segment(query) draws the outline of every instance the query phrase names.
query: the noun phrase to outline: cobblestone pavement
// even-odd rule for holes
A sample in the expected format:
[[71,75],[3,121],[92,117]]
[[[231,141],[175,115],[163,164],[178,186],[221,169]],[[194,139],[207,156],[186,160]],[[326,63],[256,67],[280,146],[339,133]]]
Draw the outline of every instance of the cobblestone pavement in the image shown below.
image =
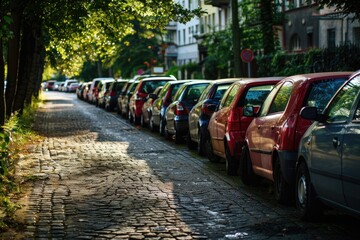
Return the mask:
[[36,177],[33,184],[26,211],[26,221],[25,238],[30,239],[354,239],[359,237],[359,221],[341,213],[330,213],[318,223],[305,223],[297,219],[294,208],[276,204],[266,186],[249,188],[242,185],[238,177],[230,177],[226,175],[223,164],[214,164],[190,151],[184,146],[176,145],[145,129],[139,129],[129,124],[118,116],[76,99],[75,95],[56,92],[45,92],[46,102],[37,115],[35,129],[46,139],[39,145],[30,147],[31,153],[19,163],[19,173]]

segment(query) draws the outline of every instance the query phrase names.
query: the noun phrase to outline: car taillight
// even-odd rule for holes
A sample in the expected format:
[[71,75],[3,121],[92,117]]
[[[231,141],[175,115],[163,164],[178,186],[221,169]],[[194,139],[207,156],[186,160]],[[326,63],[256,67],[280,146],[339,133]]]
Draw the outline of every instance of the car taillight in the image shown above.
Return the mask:
[[178,103],[175,107],[175,111],[174,111],[176,115],[188,115],[188,111],[186,109],[183,105],[182,103]]
[[228,127],[227,125],[228,131],[240,131],[241,128],[240,123],[240,109],[238,108],[234,108],[236,109],[231,110],[228,119]]
[[202,115],[210,116],[215,112],[211,110],[210,111],[209,106],[213,104],[205,103],[202,105],[201,111]]
[[116,91],[111,91],[109,95],[111,97],[117,96],[116,95]]
[[283,150],[296,150],[297,143],[295,143],[296,125],[296,121],[297,119],[295,115],[291,115],[280,128],[279,140],[278,140],[280,148]]

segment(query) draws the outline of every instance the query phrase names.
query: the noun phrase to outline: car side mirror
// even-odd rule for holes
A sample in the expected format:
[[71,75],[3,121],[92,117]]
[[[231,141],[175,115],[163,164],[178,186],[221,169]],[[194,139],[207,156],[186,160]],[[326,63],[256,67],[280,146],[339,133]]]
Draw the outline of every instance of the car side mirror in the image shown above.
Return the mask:
[[256,114],[254,106],[245,106],[243,109],[243,116],[250,117],[254,117]]
[[300,115],[302,118],[314,121],[323,121],[324,117],[324,115],[318,113],[318,109],[316,107],[312,107],[306,106],[308,107],[303,107],[300,111]]

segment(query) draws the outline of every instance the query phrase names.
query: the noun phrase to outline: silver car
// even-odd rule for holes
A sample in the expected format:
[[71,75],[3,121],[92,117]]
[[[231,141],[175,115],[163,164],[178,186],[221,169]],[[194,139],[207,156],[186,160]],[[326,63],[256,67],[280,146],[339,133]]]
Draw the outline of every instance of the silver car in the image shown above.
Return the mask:
[[322,212],[324,204],[332,207],[339,208],[355,216],[360,217],[360,101],[360,71],[351,76],[349,80],[343,85],[335,95],[322,113],[319,113],[315,107],[306,107],[302,109],[301,116],[315,121],[303,136],[300,143],[296,174],[296,204],[302,219],[311,219],[317,217]]

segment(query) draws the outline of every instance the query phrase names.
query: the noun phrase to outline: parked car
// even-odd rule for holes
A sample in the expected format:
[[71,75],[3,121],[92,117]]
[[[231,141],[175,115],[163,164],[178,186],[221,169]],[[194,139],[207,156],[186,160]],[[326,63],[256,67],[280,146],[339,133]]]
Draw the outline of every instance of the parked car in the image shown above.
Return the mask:
[[162,86],[167,82],[177,80],[176,78],[172,77],[151,77],[147,78],[142,78],[134,91],[133,95],[130,97],[129,106],[129,116],[128,118],[130,122],[134,121],[135,124],[139,126],[142,113],[142,107],[145,101],[147,96],[155,90],[158,86]]
[[239,160],[241,153],[241,149],[244,142],[245,134],[246,130],[253,118],[254,117],[244,115],[244,108],[251,106],[259,109],[267,96],[275,85],[283,78],[279,77],[270,77],[268,78],[264,78],[242,79],[232,84],[232,85],[224,95],[216,111],[211,118],[208,125],[209,137],[205,140],[206,148],[206,153],[210,161],[216,162],[223,158],[226,162],[226,170],[228,175],[236,175],[238,172]]
[[140,124],[142,127],[146,127],[149,123],[150,118],[152,114],[151,110],[152,105],[157,98],[163,86],[160,86],[156,88],[153,93],[150,93],[146,98],[146,100],[142,107],[142,112],[141,117]]
[[97,88],[95,95],[96,96],[95,105],[101,108],[104,108],[105,106],[105,99],[106,95],[109,91],[110,85],[116,80],[112,79],[108,79],[104,80],[101,80],[98,85]]
[[76,92],[80,85],[78,84],[80,83],[75,82],[77,83],[71,83],[68,88],[68,92],[69,92],[73,93]]
[[88,94],[90,87],[92,83],[93,82],[86,82],[85,84],[84,82],[84,87],[83,87],[82,91],[81,95],[82,93],[82,99],[85,101],[89,102],[88,98]]
[[196,80],[184,84],[180,86],[174,97],[174,101],[167,107],[165,114],[165,134],[168,139],[170,139],[175,135],[175,143],[182,143],[183,139],[187,134],[189,130],[188,120],[188,116],[189,112],[199,99],[200,96],[204,90],[211,81],[203,80]]
[[55,90],[55,85],[56,81],[54,80],[48,80],[45,85],[45,90],[51,91]]
[[198,153],[203,156],[205,153],[205,140],[209,137],[208,130],[208,124],[211,117],[214,111],[223,95],[233,82],[240,80],[237,78],[232,78],[230,79],[225,79],[215,80],[210,83],[203,92],[199,99],[199,100],[191,110],[189,114],[189,134],[187,138],[187,144],[190,149],[195,149],[197,146]]
[[111,83],[108,94],[105,97],[105,109],[108,111],[113,111],[117,106],[117,100],[120,94],[122,89],[124,86],[128,81],[127,79],[119,79]]
[[56,81],[54,86],[53,89],[55,91],[60,91],[61,87],[64,82],[60,81]]
[[[274,181],[274,189],[275,197],[279,202],[284,203],[288,202],[293,196],[295,179],[295,169],[300,139],[313,121],[302,118],[299,114],[301,108],[307,106],[317,107],[320,113],[325,107],[331,98],[339,88],[349,77],[351,73],[347,72],[329,72],[327,73],[318,73],[299,75],[288,77],[284,79],[278,84],[273,89],[266,99],[255,119],[250,124],[246,132],[245,139],[246,143],[243,148],[240,160],[240,173],[242,181],[246,184],[250,184],[253,179],[253,174]],[[244,114],[248,116],[254,116],[252,107],[245,109]]]
[[296,203],[301,219],[310,219],[315,218],[324,210],[323,204],[344,210],[349,213],[354,215],[360,218],[360,109],[360,72],[356,72],[345,85],[344,84],[322,113],[318,108],[313,106],[305,107],[301,110],[300,115],[302,118],[316,121],[309,128],[301,139],[296,166],[296,188],[295,192],[296,196]]
[[96,103],[96,101],[97,87],[101,80],[113,80],[113,78],[108,77],[106,78],[94,78],[91,82],[91,84],[87,93],[87,97],[86,98],[89,103],[94,104]]
[[[118,103],[120,100],[120,104],[121,114],[124,118],[129,118],[129,103],[131,96],[132,96],[137,85],[140,81],[139,79],[134,79],[130,81],[129,80],[129,84],[124,92],[123,89],[118,99]],[[130,122],[132,122],[132,119],[129,119]]]
[[158,128],[160,132],[160,135],[164,135],[165,127],[165,113],[166,109],[172,102],[175,94],[182,84],[187,83],[185,82],[190,82],[190,80],[178,80],[176,81],[170,81],[165,84],[163,88],[160,92],[158,97],[154,102],[152,105],[151,110],[151,114],[149,122],[149,126],[152,131],[156,131]]
[[67,79],[69,80],[65,80],[64,85],[62,87],[62,91],[66,92],[70,92],[70,84],[74,83],[78,83],[78,81],[74,79]]

